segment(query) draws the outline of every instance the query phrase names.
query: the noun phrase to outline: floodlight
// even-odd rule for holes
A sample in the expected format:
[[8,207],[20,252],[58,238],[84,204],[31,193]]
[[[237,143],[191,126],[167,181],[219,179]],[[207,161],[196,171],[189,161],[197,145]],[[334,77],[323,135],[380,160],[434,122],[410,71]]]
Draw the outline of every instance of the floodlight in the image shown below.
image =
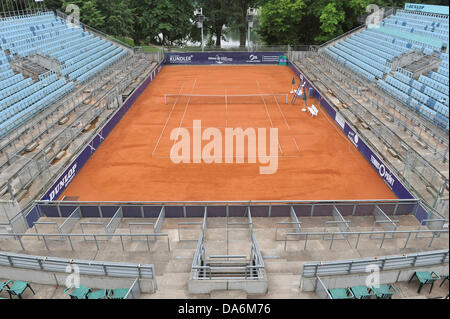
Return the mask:
[[256,13],[257,13],[255,8],[248,8],[248,10],[247,14],[250,15],[256,15]]

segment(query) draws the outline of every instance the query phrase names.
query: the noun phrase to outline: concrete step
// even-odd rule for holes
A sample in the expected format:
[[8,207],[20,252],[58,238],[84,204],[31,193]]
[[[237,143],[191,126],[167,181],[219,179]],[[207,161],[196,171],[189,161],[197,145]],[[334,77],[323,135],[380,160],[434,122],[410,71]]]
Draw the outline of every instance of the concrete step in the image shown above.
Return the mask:
[[265,269],[267,274],[285,274],[300,275],[303,262],[299,261],[288,261],[280,259],[276,259],[270,260],[266,259],[265,261],[264,259]]
[[240,290],[219,290],[211,292],[210,297],[212,299],[246,299],[248,294],[244,291]]

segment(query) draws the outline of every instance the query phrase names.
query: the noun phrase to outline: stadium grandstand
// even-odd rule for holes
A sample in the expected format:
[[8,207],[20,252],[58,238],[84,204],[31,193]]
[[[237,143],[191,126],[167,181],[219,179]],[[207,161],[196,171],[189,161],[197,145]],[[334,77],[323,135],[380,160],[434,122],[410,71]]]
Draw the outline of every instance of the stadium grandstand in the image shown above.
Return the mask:
[[[0,18],[0,299],[214,299],[448,299],[449,243],[449,16],[431,6],[418,10],[416,6],[385,10],[381,16],[322,45],[249,48],[227,52],[158,49],[151,53],[132,47],[82,23],[74,23],[61,11],[52,12],[36,1],[33,11],[7,13]],[[251,163],[229,164],[193,163],[173,164],[171,147],[176,142],[169,133],[194,130],[198,118],[224,132],[232,125],[241,127],[263,125],[268,129],[279,128],[280,136],[276,143],[278,174],[257,175]],[[375,283],[367,280],[374,271],[379,275]]]

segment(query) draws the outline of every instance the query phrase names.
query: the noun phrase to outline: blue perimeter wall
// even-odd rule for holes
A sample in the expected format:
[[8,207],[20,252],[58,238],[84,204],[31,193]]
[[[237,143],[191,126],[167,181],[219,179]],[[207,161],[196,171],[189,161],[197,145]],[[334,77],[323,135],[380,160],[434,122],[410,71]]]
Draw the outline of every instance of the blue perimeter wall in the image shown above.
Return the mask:
[[[71,164],[41,199],[51,201],[56,200],[62,193],[100,145],[148,86],[153,81],[164,65],[200,65],[233,64],[257,65],[260,64],[278,64],[280,57],[286,55],[281,52],[201,52],[197,53],[168,53],[163,63],[156,68],[142,83],[132,94],[121,107]],[[399,199],[413,199],[412,194],[407,190],[396,176],[389,170],[385,164],[367,145],[331,105],[320,94],[305,76],[289,61],[288,65],[301,80],[306,82],[306,87],[313,89],[314,95],[322,107],[337,124],[349,139],[371,165]],[[40,215],[39,211],[35,206],[26,217],[30,227],[39,219]],[[422,211],[415,213],[419,220],[427,218],[427,212],[421,208]]]

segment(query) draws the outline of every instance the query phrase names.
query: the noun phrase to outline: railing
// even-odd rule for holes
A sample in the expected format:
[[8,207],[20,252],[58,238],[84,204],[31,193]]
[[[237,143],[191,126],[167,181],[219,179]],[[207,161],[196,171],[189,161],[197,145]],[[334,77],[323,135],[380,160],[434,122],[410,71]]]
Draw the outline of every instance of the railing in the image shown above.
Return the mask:
[[[253,45],[250,52],[283,52],[287,53],[289,50],[289,45],[274,45],[270,46],[260,45]],[[206,47],[204,48],[203,52],[248,52],[250,48],[246,47],[242,47],[238,46],[238,47]],[[195,46],[184,47],[166,46],[164,48],[164,52],[202,52],[202,48]]]
[[87,261],[85,260],[68,259],[53,257],[48,257],[34,256],[4,252],[0,252],[0,266],[24,269],[40,270],[52,272],[66,272],[67,266],[78,267],[80,275],[89,275],[111,277],[124,277],[148,279],[154,279],[155,277],[154,265],[150,264],[139,264],[112,262]]
[[150,243],[156,241],[160,237],[167,237],[167,245],[168,251],[171,251],[169,235],[160,233],[156,234],[145,234],[141,233],[137,234],[100,234],[96,233],[88,234],[62,234],[40,233],[34,234],[16,233],[12,234],[8,233],[0,233],[0,236],[7,239],[12,238],[18,241],[21,247],[24,252],[26,250],[24,245],[23,238],[37,238],[38,240],[41,238],[47,250],[49,251],[51,250],[48,244],[48,240],[52,240],[56,237],[60,237],[62,241],[67,240],[69,244],[72,251],[77,251],[74,247],[73,242],[74,238],[84,238],[88,236],[92,237],[94,239],[91,241],[95,242],[96,250],[100,251],[99,241],[102,242],[106,242],[112,237],[121,239],[120,240],[122,251],[126,251],[124,244],[124,238],[130,238],[130,242],[134,238],[139,238],[146,237],[147,249],[149,251],[151,250]]
[[316,280],[315,287],[315,292],[317,295],[319,300],[320,299],[333,299],[327,288],[318,275]]
[[[206,251],[204,243],[205,237],[207,212],[205,208],[204,219],[202,225],[202,232],[198,241],[192,264],[193,280],[211,280],[215,279],[226,280],[256,280],[264,278],[264,262],[260,250],[253,232],[252,218],[251,216],[250,207],[247,207],[248,219],[248,223],[229,223],[229,225],[248,225],[249,227],[252,244],[250,254],[250,263],[247,259],[247,255],[210,255],[208,265],[206,259]],[[222,276],[215,277],[215,271],[219,271]],[[231,260],[237,261],[227,266],[226,264]],[[227,274],[227,276],[223,276],[223,274]]]
[[125,296],[124,299],[139,299],[141,292],[139,281],[139,278],[136,278],[132,285]]
[[361,25],[337,37],[330,40],[319,46],[320,49],[324,48],[330,44],[341,39],[346,37],[348,35],[352,33],[361,29],[365,28],[367,26],[364,24]]
[[[103,38],[107,40],[107,41],[116,42],[121,45],[131,50],[135,51],[135,47],[133,47],[124,42],[119,40],[119,39],[109,37],[108,35],[103,32],[96,29],[85,24],[80,21],[80,25],[86,30],[86,29],[91,32],[98,35]],[[56,16],[66,21],[71,18],[69,16],[59,10],[56,10]]]
[[322,276],[344,275],[364,273],[367,272],[367,267],[375,265],[378,266],[380,271],[399,269],[414,267],[419,267],[436,265],[448,263],[449,259],[449,249],[445,250],[442,250],[409,254],[357,259],[351,260],[334,261],[324,262],[308,262],[303,265],[302,273],[302,277],[307,278]]
[[[303,237],[305,251],[307,247],[308,240],[313,240],[313,237],[323,238],[325,236],[331,236],[329,249],[332,250],[334,241],[343,236],[348,236],[347,240],[350,246],[350,236],[354,236],[353,239],[356,239],[354,249],[358,249],[361,237],[366,236],[370,239],[381,240],[379,248],[381,249],[386,239],[401,238],[395,236],[403,234],[406,235],[405,245],[400,249],[405,249],[410,240],[412,235],[415,234],[417,238],[431,238],[427,247],[430,248],[435,238],[439,238],[441,234],[449,233],[449,230],[420,230],[382,231],[360,231],[338,232],[305,232],[301,233],[301,237]],[[284,242],[285,242],[284,249],[287,250],[287,242],[292,241],[300,241],[298,238],[299,233],[287,233]],[[426,237],[420,237],[420,234],[432,234],[432,236]],[[287,239],[290,237],[294,237],[297,239]],[[376,237],[375,235],[381,235]]]

